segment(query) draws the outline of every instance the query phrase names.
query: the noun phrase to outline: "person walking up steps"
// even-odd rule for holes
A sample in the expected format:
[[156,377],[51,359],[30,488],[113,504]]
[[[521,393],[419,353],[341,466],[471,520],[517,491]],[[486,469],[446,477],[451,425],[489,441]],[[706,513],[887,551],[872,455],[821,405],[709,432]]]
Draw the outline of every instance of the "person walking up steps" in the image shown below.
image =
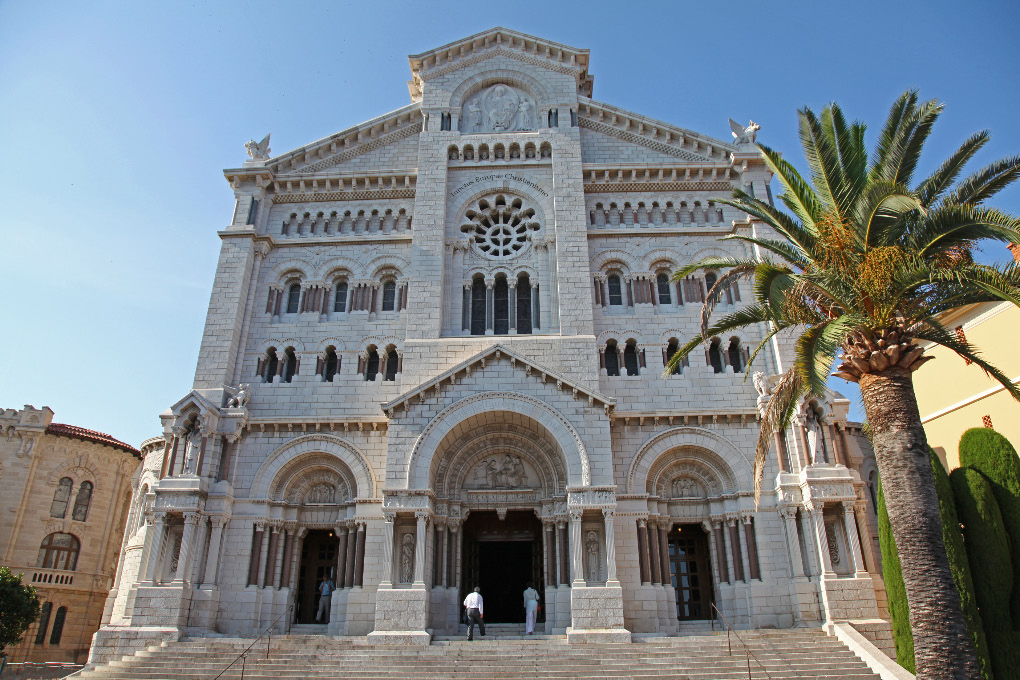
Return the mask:
[[463,604],[467,611],[468,625],[468,635],[467,640],[472,642],[474,627],[477,622],[479,627],[481,636],[485,636],[483,601],[479,587],[475,587],[473,591],[464,600]]
[[530,635],[534,634],[535,625],[539,608],[539,597],[538,592],[534,589],[532,584],[528,582],[527,587],[523,594],[526,617],[526,634]]
[[331,595],[334,589],[333,580],[328,577],[323,580],[319,587],[320,596],[316,619],[316,623],[329,623],[329,619],[331,606]]

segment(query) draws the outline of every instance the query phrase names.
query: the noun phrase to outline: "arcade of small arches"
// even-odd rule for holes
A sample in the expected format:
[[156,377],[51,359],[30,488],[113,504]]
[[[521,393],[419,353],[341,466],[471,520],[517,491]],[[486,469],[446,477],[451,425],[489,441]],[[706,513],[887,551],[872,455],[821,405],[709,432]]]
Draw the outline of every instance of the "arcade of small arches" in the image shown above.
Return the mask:
[[588,226],[592,228],[608,228],[641,225],[666,226],[724,226],[723,210],[713,200],[693,200],[676,202],[670,201],[651,201],[649,205],[642,201],[635,204],[624,202],[620,206],[615,202],[596,202],[588,207]]
[[[671,283],[672,274],[668,264],[657,265],[652,272],[631,273],[624,263],[609,261],[594,275],[593,282],[594,302],[605,313],[625,313],[640,305],[651,305],[660,313],[682,311],[686,304],[703,304],[718,281],[718,274],[713,271],[707,272],[703,278],[693,275]],[[717,304],[733,305],[741,301],[740,287],[735,280],[715,291]]]
[[406,308],[408,296],[408,283],[397,270],[383,270],[375,280],[355,280],[345,273],[336,274],[329,283],[317,282],[303,282],[299,274],[294,272],[287,274],[280,283],[270,284],[265,311],[276,321],[295,319],[300,315],[311,314],[316,315],[319,321],[342,321],[345,315],[361,312],[370,314],[370,318],[379,313],[398,313]]
[[[599,349],[599,365],[602,375],[609,377],[625,375],[638,377],[647,366],[646,348],[641,346],[636,338],[612,337],[615,333],[602,334],[602,340]],[[748,351],[739,337],[733,336],[725,343],[719,337],[711,337],[705,351],[706,365],[712,367],[714,373],[742,373],[746,367],[749,358]],[[667,366],[680,347],[679,339],[674,336],[667,339],[661,346],[663,366]],[[684,369],[690,366],[689,354],[670,370],[671,375],[681,375]]]
[[538,145],[532,142],[527,142],[522,145],[516,142],[507,143],[497,142],[491,146],[486,143],[481,143],[476,146],[472,144],[456,145],[449,145],[447,152],[448,161],[467,163],[479,161],[518,160],[547,160],[551,159],[553,151],[550,143],[544,142]]
[[291,212],[281,223],[280,236],[303,236],[307,237],[381,233],[408,233],[412,228],[412,218],[407,207],[398,208],[348,210],[316,211],[307,210]]
[[[331,343],[316,354],[315,376],[319,381],[330,383],[339,379],[344,362],[343,357],[344,353],[357,355],[356,374],[361,376],[364,381],[395,381],[397,375],[403,372],[403,350],[395,343],[389,343],[382,346],[371,341],[361,350],[346,351]],[[291,383],[295,375],[300,375],[301,359],[295,346],[285,346],[281,352],[272,344],[259,356],[256,366],[256,376],[264,383]]]

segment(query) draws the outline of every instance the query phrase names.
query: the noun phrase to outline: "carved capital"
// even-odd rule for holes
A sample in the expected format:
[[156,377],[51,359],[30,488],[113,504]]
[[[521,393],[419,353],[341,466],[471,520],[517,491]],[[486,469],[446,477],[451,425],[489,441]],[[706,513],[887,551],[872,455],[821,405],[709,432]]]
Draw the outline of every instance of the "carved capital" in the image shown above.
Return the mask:
[[637,526],[642,529],[646,527],[647,521],[646,519],[642,518],[638,518],[637,521]]
[[183,516],[185,524],[196,525],[202,517],[201,513],[193,512],[185,512]]

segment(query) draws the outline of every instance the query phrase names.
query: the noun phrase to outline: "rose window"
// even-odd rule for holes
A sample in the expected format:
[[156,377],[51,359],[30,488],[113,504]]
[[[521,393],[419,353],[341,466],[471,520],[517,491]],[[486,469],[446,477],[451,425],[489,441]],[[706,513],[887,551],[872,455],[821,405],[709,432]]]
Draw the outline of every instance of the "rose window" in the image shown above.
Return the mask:
[[535,219],[535,211],[530,208],[524,208],[521,199],[515,197],[508,203],[504,196],[498,195],[493,198],[481,199],[478,203],[476,209],[469,209],[464,217],[469,221],[460,228],[462,232],[469,235],[477,252],[488,259],[510,259],[525,252],[530,242],[531,235],[541,227]]

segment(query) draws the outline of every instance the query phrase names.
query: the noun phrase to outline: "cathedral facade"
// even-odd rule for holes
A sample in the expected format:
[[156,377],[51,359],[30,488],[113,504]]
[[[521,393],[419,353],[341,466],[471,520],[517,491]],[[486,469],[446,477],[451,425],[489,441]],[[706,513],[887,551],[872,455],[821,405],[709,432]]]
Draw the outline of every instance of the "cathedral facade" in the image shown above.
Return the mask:
[[[410,105],[275,157],[267,139],[247,144],[251,159],[224,173],[237,199],[231,223],[221,231],[222,245],[192,391],[162,415],[163,436],[147,443],[130,526],[93,658],[100,661],[160,635],[301,630],[412,644],[459,631],[463,596],[480,585],[489,623],[523,621],[521,593],[530,582],[542,593],[540,626],[573,642],[630,640],[633,634],[676,634],[720,614],[737,627],[787,627],[879,618],[884,608],[872,495],[875,461],[858,425],[847,422],[849,402],[837,395],[802,403],[792,428],[776,439],[757,509],[752,471],[760,408],[793,355],[788,340],[771,339],[756,359],[754,380],[744,368],[768,329],[712,339],[669,375],[663,375],[668,357],[699,331],[702,302],[713,289],[724,314],[751,300],[749,281],[719,286],[716,272],[671,281],[677,267],[710,255],[747,256],[751,246],[722,236],[768,235],[764,227],[716,201],[740,187],[768,201],[770,175],[753,144],[754,124],[724,141],[594,100],[587,51],[499,28],[411,57]],[[327,576],[336,582],[328,624],[315,628],[319,585]]]

